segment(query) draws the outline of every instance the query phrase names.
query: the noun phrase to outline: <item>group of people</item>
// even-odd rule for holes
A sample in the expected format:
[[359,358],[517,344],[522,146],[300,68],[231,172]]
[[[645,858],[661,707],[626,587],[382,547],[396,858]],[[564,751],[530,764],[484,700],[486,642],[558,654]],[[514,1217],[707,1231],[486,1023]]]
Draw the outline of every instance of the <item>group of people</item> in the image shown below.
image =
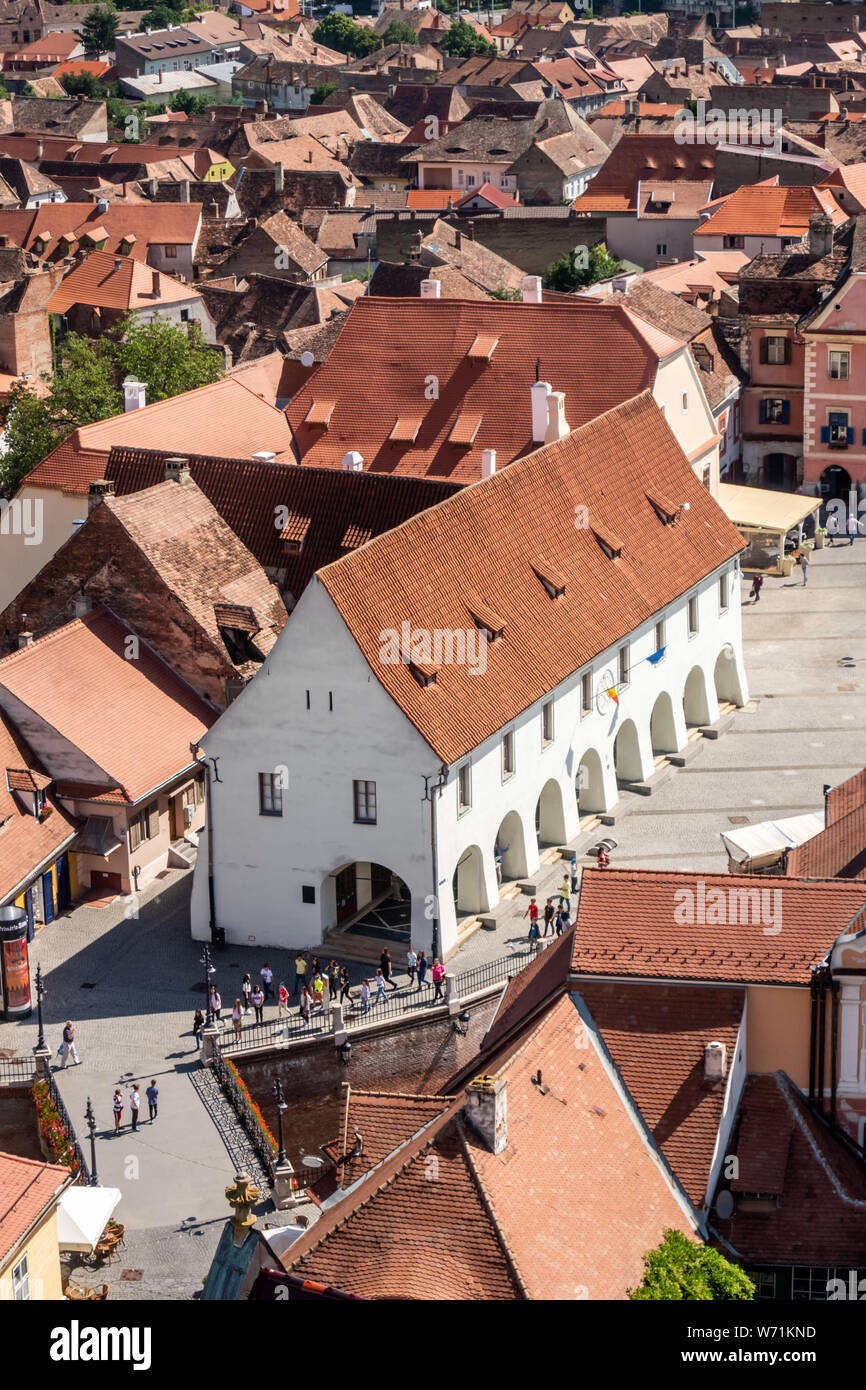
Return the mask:
[[[156,1079],[151,1079],[150,1085],[146,1089],[146,1095],[149,1111],[149,1120],[152,1124],[158,1114],[158,1100],[159,1090]],[[129,1101],[132,1131],[137,1132],[140,1108],[140,1095],[137,1083],[133,1083]],[[116,1088],[113,1097],[113,1108],[115,1133],[120,1132],[124,1105],[124,1100],[121,1088]]]
[[[438,957],[433,960],[432,969],[423,948],[416,952],[410,945],[407,954],[407,969],[410,990],[414,987],[417,992],[428,987],[427,974],[429,967],[434,990],[434,1001],[443,999],[443,987],[446,971]],[[387,947],[380,956],[380,965],[374,977],[362,979],[358,1000],[364,1013],[369,1010],[371,994],[374,987],[376,991],[374,1004],[386,999],[386,985],[394,992],[399,987],[392,977],[393,965]]]
[[560,936],[571,927],[571,896],[577,894],[579,889],[579,870],[575,856],[571,861],[570,870],[564,874],[560,888],[558,908],[555,903],[556,894],[548,898],[543,909],[544,932],[541,933],[540,912],[536,898],[532,898],[524,916],[530,918],[529,939],[534,940],[551,935]]

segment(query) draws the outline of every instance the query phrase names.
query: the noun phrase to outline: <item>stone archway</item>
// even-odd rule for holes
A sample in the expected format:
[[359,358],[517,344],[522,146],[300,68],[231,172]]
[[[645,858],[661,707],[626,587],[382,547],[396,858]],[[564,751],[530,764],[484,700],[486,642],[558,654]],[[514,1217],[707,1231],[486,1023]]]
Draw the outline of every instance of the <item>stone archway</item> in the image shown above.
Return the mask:
[[639,782],[643,780],[643,770],[641,760],[638,732],[634,720],[628,719],[619,727],[614,744],[614,759],[617,782]]
[[482,851],[478,845],[471,845],[462,852],[454,872],[453,886],[455,909],[458,916],[475,915],[488,912],[489,908]]
[[366,928],[373,928],[375,936],[383,938],[384,943],[409,941],[411,933],[411,892],[404,880],[386,866],[369,861],[354,861],[345,864],[328,875],[322,886],[322,901],[326,908],[333,910],[336,927],[363,935]]
[[678,740],[672,699],[668,692],[660,692],[653,707],[650,722],[650,730],[652,750],[655,755],[674,753],[678,751]]
[[561,787],[558,781],[552,778],[543,787],[537,805],[535,822],[539,846],[565,845],[566,837],[564,807]]
[[517,812],[512,810],[504,818],[499,828],[494,847],[494,858],[497,869],[497,879],[500,885],[511,880],[525,878],[527,874],[527,859],[523,823]]
[[575,784],[578,807],[579,817],[606,811],[602,760],[596,748],[588,748],[579,761]]
[[717,698],[720,703],[731,703],[741,708],[744,702],[741,682],[733,647],[727,646],[720,651],[715,664],[714,673],[714,685]]
[[698,727],[706,725],[711,722],[705,674],[702,667],[696,665],[690,672],[685,684],[683,696],[683,708],[684,716],[687,727]]

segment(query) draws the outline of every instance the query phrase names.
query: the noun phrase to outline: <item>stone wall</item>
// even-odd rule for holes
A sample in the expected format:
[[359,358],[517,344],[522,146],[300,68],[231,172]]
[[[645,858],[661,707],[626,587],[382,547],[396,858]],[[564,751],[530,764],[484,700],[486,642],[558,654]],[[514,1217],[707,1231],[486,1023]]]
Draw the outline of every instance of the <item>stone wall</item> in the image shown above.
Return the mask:
[[[474,239],[527,274],[541,275],[553,261],[580,244],[591,246],[604,240],[604,220],[550,217],[503,218],[497,215],[476,215],[472,218]],[[426,236],[432,230],[433,220],[380,218],[377,222],[376,242],[378,259],[400,263],[406,259],[417,231]],[[445,219],[449,224],[460,228],[465,236],[468,219],[452,215]]]

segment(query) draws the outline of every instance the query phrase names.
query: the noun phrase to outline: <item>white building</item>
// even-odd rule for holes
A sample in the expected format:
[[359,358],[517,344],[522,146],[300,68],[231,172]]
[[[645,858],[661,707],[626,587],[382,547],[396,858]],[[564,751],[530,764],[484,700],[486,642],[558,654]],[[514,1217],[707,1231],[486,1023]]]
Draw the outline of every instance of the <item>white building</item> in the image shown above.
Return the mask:
[[[699,480],[648,390],[573,433],[560,434],[562,397],[550,396],[548,444],[321,570],[309,584],[263,668],[205,737],[203,748],[219,769],[211,784],[215,924],[229,940],[290,948],[318,943],[330,928],[362,927],[365,914],[376,911],[411,941],[446,954],[456,946],[459,919],[487,912],[498,899],[497,851],[504,881],[532,878],[542,846],[563,844],[578,833],[581,817],[613,808],[620,784],[650,778],[655,755],[683,749],[690,728],[715,722],[721,701],[745,702],[737,559],[743,540]],[[192,893],[193,936],[205,940],[210,925],[208,853],[203,836]]]

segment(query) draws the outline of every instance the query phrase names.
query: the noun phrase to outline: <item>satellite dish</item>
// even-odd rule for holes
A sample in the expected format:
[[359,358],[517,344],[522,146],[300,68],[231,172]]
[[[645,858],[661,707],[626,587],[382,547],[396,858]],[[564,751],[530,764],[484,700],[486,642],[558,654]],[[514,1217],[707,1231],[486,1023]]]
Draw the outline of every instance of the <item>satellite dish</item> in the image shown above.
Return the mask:
[[735,1202],[732,1194],[729,1189],[724,1189],[718,1193],[715,1205],[717,1216],[722,1220],[727,1220],[732,1216],[735,1208]]
[[306,368],[309,368],[313,366],[315,362],[314,354],[308,350],[305,350],[301,355],[300,361],[302,366]]
[[301,1161],[303,1166],[311,1168],[322,1167],[324,1166],[324,1161],[321,1157],[309,1155],[301,1155]]

